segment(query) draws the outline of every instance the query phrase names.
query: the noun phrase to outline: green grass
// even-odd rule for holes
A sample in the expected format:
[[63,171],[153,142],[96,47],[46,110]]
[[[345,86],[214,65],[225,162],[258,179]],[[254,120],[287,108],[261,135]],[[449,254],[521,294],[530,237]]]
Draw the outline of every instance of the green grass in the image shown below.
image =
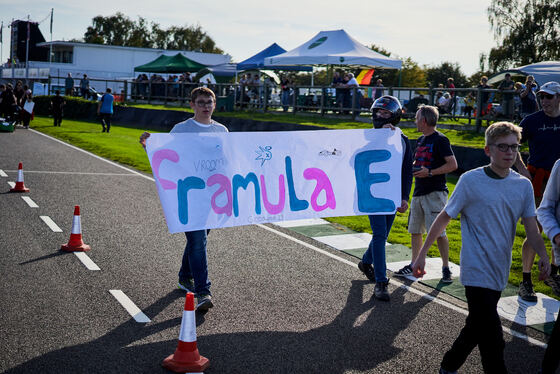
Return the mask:
[[[145,152],[137,141],[144,130],[112,125],[110,134],[102,133],[100,123],[71,120],[64,120],[61,127],[52,127],[52,118],[36,116],[32,124],[32,128],[67,142],[98,155],[151,174],[151,168]],[[360,122],[340,122],[336,119],[328,118],[315,118],[304,115],[282,115],[244,112],[234,114],[238,118],[286,122],[290,119],[295,123],[306,124],[331,128],[370,128],[369,124]],[[512,265],[509,280],[511,284],[518,285],[522,278],[521,247],[526,235],[522,225],[518,224],[513,250]],[[388,240],[392,243],[410,246],[410,235],[407,230],[408,211],[402,214],[398,213],[395,220]],[[442,129],[442,133],[449,137],[452,144],[462,144],[466,146],[483,147],[484,138],[482,134],[473,134],[456,130],[448,130]],[[460,223],[458,219],[453,219],[446,229],[450,244],[450,261],[458,264],[460,259],[461,236],[460,231]],[[327,218],[328,221],[341,224],[355,231],[372,233],[367,216],[350,216],[344,217]],[[538,280],[538,270],[535,264],[532,272],[536,292],[540,292],[554,297],[550,288]],[[458,178],[452,175],[448,177],[448,188],[452,194]],[[415,129],[405,128],[403,130],[410,138],[415,139],[420,135]],[[435,244],[429,251],[428,256],[440,256]],[[551,243],[546,240],[548,249]]]
[[111,133],[101,133],[102,127],[100,123],[64,119],[60,127],[53,127],[52,118],[36,116],[30,125],[34,129],[69,143],[98,155],[151,174],[151,169],[148,158],[144,150],[138,141],[140,136],[145,130],[116,126],[111,126]]

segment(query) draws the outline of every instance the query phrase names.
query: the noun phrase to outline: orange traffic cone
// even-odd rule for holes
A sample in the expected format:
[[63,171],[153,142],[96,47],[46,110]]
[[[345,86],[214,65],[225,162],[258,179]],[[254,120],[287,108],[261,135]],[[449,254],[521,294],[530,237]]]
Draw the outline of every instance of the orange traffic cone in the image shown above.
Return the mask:
[[195,306],[194,308],[194,294],[188,291],[184,308],[178,345],[174,353],[162,361],[162,366],[167,369],[175,372],[186,373],[201,372],[209,367],[210,363],[208,359],[200,355],[197,348],[196,337]]
[[61,246],[61,250],[67,252],[84,251],[88,251],[91,249],[89,245],[84,244],[83,239],[82,241],[81,224],[80,209],[78,205],[76,205],[74,211],[74,215],[71,234],[70,238],[68,243]]
[[29,192],[29,189],[25,187],[24,182],[23,169],[21,161],[18,166],[18,176],[17,178],[15,187],[10,189],[10,192]]

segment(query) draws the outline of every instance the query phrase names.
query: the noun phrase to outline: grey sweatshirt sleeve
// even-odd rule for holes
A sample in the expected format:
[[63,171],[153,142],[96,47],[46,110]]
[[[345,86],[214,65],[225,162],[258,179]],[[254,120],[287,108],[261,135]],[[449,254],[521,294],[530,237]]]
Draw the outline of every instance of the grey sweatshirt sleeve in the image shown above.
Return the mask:
[[560,234],[560,160],[557,160],[553,168],[543,196],[542,201],[537,211],[537,216],[540,223],[543,227],[543,229],[548,238],[552,241],[556,235]]

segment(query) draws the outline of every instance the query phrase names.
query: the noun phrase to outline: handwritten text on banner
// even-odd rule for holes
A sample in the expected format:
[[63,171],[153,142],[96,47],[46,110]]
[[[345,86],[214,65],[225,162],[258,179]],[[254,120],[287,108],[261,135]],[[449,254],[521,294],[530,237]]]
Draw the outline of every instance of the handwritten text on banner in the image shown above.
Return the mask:
[[341,130],[270,132],[196,133],[152,134],[147,142],[147,151],[170,233],[196,230],[317,217],[393,213],[401,203],[401,171],[402,153],[401,130],[370,129],[366,130]]

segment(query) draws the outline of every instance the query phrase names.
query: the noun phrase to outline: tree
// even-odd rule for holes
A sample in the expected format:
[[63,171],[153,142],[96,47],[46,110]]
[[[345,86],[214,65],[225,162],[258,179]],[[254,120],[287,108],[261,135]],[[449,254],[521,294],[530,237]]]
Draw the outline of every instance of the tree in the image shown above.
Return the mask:
[[107,17],[99,16],[93,17],[93,25],[88,27],[86,32],[84,35],[84,41],[87,43],[103,44],[121,46],[128,46],[129,40],[129,36],[136,24],[130,18],[119,12],[115,13],[117,14]]
[[134,21],[118,11],[116,14],[108,17],[98,16],[94,17],[84,36],[84,41],[88,43],[112,45],[138,47],[197,51],[209,53],[224,53],[221,49],[217,48],[212,38],[204,31],[200,25],[192,26],[186,25],[182,27],[176,26],[172,26],[166,30],[161,28],[159,24],[155,23],[148,24],[148,20],[139,16],[138,21]]
[[444,62],[440,64],[442,65],[429,67],[426,70],[426,74],[427,84],[432,86],[436,86],[439,84],[446,84],[448,78],[454,78],[454,85],[457,87],[465,87],[467,84],[467,80],[466,76],[462,72],[459,63]]
[[542,0],[492,0],[488,10],[488,18],[498,45],[490,50],[487,57],[489,69],[493,71],[499,71],[517,65],[524,65],[549,60],[560,60],[560,1]]

